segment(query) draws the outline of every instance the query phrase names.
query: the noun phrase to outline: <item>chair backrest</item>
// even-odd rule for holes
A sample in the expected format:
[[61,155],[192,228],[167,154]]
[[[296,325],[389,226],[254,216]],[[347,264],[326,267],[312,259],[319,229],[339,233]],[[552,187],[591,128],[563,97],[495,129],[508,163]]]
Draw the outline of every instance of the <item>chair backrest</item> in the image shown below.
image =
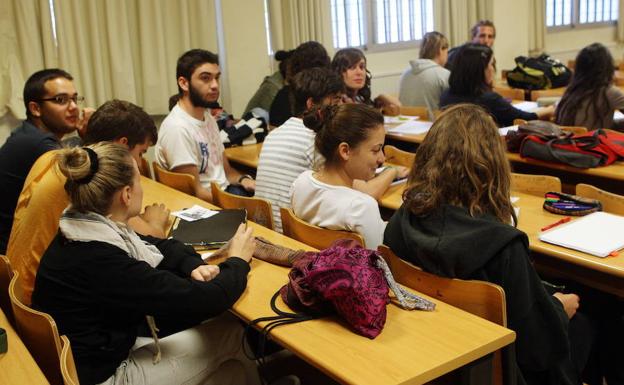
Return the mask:
[[516,88],[498,87],[494,86],[493,91],[497,93],[503,97],[504,98],[515,100],[525,100],[525,90]]
[[410,152],[398,149],[397,147],[390,145],[386,145],[384,148],[384,153],[386,162],[406,167],[411,168],[414,162],[415,157],[415,153]]
[[271,203],[265,199],[253,197],[245,197],[232,194],[222,190],[217,183],[213,182],[211,184],[212,199],[214,204],[224,209],[231,209],[244,208],[247,212],[247,219],[273,230],[274,226]]
[[154,179],[159,182],[184,193],[195,196],[195,186],[196,184],[194,176],[189,174],[179,173],[166,170],[160,166],[159,166],[157,162],[153,162]]
[[13,312],[15,320],[16,328],[22,340],[43,372],[50,384],[55,385],[62,385],[63,381],[60,369],[60,356],[62,348],[61,341],[56,323],[49,314],[32,309],[24,304],[24,293],[18,281],[20,275],[16,270],[9,286],[9,295],[11,300]]
[[0,255],[0,307],[4,313],[11,324],[11,325],[15,326],[11,303],[8,290],[9,290],[9,285],[13,275],[13,272],[10,266],[9,258],[4,255]]
[[599,200],[602,204],[604,211],[619,215],[624,215],[624,196],[609,192],[588,184],[577,184],[576,189],[576,195]]
[[429,120],[429,115],[428,108],[425,106],[401,106],[400,109],[400,114],[402,115],[413,116],[417,116],[422,120]]
[[[506,327],[507,322],[506,315],[506,305],[504,289],[497,285],[486,281],[452,279],[438,276],[426,272],[395,255],[387,246],[382,245],[377,248],[380,254],[388,264],[394,277],[397,282],[412,289],[497,324]],[[493,365],[493,384],[503,384],[503,367],[509,367],[505,365],[500,350],[494,354]]]
[[538,196],[543,197],[546,193],[551,191],[556,192],[562,191],[562,187],[560,179],[558,177],[546,175],[536,175],[512,173],[511,176],[511,187],[512,191],[516,191]]
[[74,359],[71,348],[71,345],[69,340],[65,335],[61,336],[62,348],[60,360],[60,367],[64,383],[64,385],[79,385],[79,381]]
[[536,102],[539,98],[544,97],[555,97],[562,96],[565,92],[566,88],[564,87],[559,87],[561,88],[557,88],[542,90],[535,90],[531,91],[531,100]]
[[137,166],[139,166],[139,170],[141,175],[147,177],[151,179],[153,179],[152,173],[150,169],[150,167],[147,161],[144,157],[141,157],[141,163]]
[[280,208],[283,232],[284,235],[304,243],[318,249],[324,249],[328,247],[335,241],[339,239],[352,239],[357,241],[363,246],[365,246],[365,242],[359,234],[352,232],[337,230],[331,230],[312,225],[296,217],[292,209],[286,208]]

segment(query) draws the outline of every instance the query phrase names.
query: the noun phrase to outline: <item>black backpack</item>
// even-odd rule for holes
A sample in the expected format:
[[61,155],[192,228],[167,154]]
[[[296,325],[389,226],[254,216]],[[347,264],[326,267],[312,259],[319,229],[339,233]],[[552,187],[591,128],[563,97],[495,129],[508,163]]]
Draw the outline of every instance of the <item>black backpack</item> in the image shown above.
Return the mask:
[[567,86],[571,78],[571,73],[570,69],[557,60],[545,54],[543,54],[538,57],[534,58],[522,56],[515,57],[516,68],[507,74],[507,82],[511,87],[531,90],[535,90],[555,88]]

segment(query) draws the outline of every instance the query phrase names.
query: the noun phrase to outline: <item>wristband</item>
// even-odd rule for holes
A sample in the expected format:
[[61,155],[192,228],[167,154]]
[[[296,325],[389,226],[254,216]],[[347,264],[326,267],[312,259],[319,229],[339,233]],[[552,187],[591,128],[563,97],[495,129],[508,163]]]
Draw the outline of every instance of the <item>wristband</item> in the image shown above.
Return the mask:
[[241,175],[238,180],[238,182],[239,186],[244,179],[249,179],[253,180],[253,177],[249,176],[251,175],[245,174],[243,175]]

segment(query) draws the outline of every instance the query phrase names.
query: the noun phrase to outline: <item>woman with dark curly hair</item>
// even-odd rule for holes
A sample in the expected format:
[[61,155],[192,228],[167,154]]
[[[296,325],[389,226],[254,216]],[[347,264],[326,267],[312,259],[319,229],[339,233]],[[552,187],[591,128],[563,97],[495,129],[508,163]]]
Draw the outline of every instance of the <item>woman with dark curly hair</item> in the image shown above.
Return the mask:
[[615,68],[613,59],[608,49],[600,43],[594,43],[582,49],[576,57],[575,68],[572,79],[556,109],[556,122],[562,125],[586,127],[590,129],[605,128],[613,128],[614,124],[613,118],[614,110],[624,110],[624,93],[613,84],[613,80]]
[[337,51],[331,63],[332,69],[342,76],[346,89],[348,101],[358,103],[362,103],[375,106],[383,109],[383,112],[392,115],[398,114],[401,103],[394,97],[382,94],[377,97],[374,101],[371,98],[371,80],[372,76],[367,67],[366,57],[362,51],[356,48],[346,48]]

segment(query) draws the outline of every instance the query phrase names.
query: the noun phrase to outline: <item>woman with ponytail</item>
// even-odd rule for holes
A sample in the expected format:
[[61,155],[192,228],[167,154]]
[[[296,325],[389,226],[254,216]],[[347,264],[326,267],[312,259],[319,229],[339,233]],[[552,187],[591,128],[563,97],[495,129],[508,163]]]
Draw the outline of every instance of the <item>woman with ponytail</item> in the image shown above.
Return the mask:
[[316,107],[304,114],[303,121],[306,127],[316,132],[315,148],[325,159],[324,165],[317,171],[304,171],[294,182],[291,191],[292,208],[296,216],[311,224],[330,229],[356,232],[363,236],[367,248],[374,249],[381,244],[385,223],[381,218],[377,202],[369,195],[354,189],[354,180],[371,180],[375,175],[377,168],[383,164],[385,158],[382,150],[385,138],[384,121],[380,112],[369,106],[362,104],[345,104]]
[[[60,334],[66,334],[70,340],[81,384],[139,384],[259,384],[256,366],[244,356],[241,350],[242,327],[226,311],[244,291],[250,261],[255,245],[250,229],[239,228],[231,243],[226,261],[217,266],[207,266],[192,248],[174,240],[140,237],[127,225],[128,219],[138,214],[142,206],[142,191],[137,164],[125,147],[111,143],[102,143],[87,147],[61,150],[58,155],[58,167],[67,179],[65,186],[71,203],[60,219],[59,232],[41,259],[33,295],[33,307],[51,314],[58,326]],[[138,331],[146,324],[154,341],[133,351]],[[160,327],[162,340],[158,340],[156,324]]]

